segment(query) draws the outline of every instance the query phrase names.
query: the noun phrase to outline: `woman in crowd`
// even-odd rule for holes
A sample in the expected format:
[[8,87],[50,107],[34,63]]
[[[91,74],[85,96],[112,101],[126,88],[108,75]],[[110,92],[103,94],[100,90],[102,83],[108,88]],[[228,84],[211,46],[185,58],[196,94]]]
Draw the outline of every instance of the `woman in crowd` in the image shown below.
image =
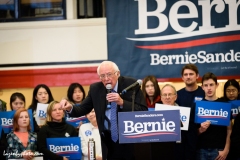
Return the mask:
[[158,84],[158,82],[156,78],[157,77],[155,77],[151,75],[150,75],[146,77],[145,77],[143,81],[142,88],[143,93],[147,103],[148,108],[155,108],[155,103],[161,101],[160,94],[160,88]]
[[25,108],[25,98],[23,94],[18,92],[16,92],[12,94],[10,98],[10,106],[11,110],[18,110],[20,108]]
[[14,115],[13,120],[13,131],[8,134],[7,136],[7,140],[8,146],[6,152],[6,159],[21,158],[28,160],[31,160],[34,156],[34,154],[37,148],[37,134],[30,131],[30,120],[28,112],[25,108],[19,108]]
[[40,84],[38,85],[34,88],[32,98],[32,102],[30,106],[29,105],[29,109],[32,109],[34,122],[34,131],[37,132],[39,131],[39,127],[35,119],[36,115],[37,105],[37,103],[40,103],[47,104],[54,100],[54,99],[50,90],[49,87],[44,84]]
[[[240,160],[240,152],[239,154],[240,146],[240,115],[238,112],[238,114],[235,118],[230,139],[231,140],[230,145],[230,149],[228,157],[228,159],[235,160]],[[224,96],[223,98],[228,101],[235,100],[240,100],[240,87],[238,82],[234,79],[231,79],[227,81],[224,86]]]
[[76,106],[80,106],[81,102],[83,101],[85,97],[85,93],[84,89],[82,85],[78,83],[72,83],[69,87],[67,93],[68,100],[74,103]]
[[[67,96],[68,100],[72,102],[75,106],[80,106],[81,102],[85,99],[85,91],[82,85],[78,83],[74,83],[70,84],[70,85],[67,92]],[[79,131],[79,128],[82,124],[82,120],[76,128],[77,132]],[[66,111],[65,113],[68,118],[69,116],[67,112]]]
[[46,160],[50,159],[51,160],[69,160],[65,157],[63,157],[56,154],[47,149],[47,144],[46,139],[49,138],[71,137],[76,137],[78,136],[77,132],[74,127],[70,125],[65,122],[64,113],[64,112],[61,108],[60,103],[56,101],[54,101],[50,103],[47,109],[47,116],[45,124],[41,127],[39,132],[38,135],[38,143],[39,151],[44,154],[44,159]]
[[81,138],[81,145],[83,156],[82,160],[88,160],[88,144],[89,138],[93,138],[95,142],[96,154],[96,160],[102,160],[102,157],[101,142],[98,127],[96,119],[96,117],[94,109],[90,112],[90,113],[86,115],[86,116],[90,122],[91,123],[86,123],[81,125],[79,131],[79,135]]
[[240,100],[240,87],[238,82],[235,79],[231,79],[227,81],[224,85],[224,96],[222,98],[227,101],[234,100]]
[[231,141],[230,150],[229,154],[228,159],[233,160],[240,160],[240,151],[239,153],[240,149],[240,114],[238,114],[235,119],[230,138]]

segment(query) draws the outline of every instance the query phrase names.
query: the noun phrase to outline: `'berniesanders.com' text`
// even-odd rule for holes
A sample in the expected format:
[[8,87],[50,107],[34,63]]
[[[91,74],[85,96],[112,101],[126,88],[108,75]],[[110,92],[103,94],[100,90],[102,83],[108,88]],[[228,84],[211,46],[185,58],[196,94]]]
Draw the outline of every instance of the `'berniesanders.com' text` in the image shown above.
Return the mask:
[[136,119],[138,117],[156,117],[163,116],[163,114],[142,114],[140,115],[135,115]]

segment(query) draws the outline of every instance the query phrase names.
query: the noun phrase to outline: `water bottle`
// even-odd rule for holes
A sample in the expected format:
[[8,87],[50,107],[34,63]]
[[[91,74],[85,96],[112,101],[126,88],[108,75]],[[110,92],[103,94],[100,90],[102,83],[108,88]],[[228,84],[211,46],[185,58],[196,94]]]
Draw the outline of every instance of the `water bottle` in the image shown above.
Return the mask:
[[95,146],[95,142],[93,138],[89,138],[88,145],[88,160],[96,160],[96,153]]

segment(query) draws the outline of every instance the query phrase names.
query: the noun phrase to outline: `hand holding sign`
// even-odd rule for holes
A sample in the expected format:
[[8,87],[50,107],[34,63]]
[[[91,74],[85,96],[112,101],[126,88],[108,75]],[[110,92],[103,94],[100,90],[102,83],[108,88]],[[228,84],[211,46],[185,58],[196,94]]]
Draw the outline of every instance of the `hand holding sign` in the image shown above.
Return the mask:
[[199,132],[200,134],[206,131],[210,125],[212,123],[210,121],[206,121],[202,123],[201,122],[201,127],[199,128]]
[[68,160],[68,158],[64,157],[63,156],[63,160]]

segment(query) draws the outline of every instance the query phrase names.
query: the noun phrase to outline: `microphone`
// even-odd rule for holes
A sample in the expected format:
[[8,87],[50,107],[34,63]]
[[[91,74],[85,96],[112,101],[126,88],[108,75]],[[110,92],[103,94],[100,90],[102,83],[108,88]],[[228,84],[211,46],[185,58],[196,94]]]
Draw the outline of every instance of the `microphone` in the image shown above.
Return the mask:
[[142,84],[142,80],[138,79],[140,80],[138,80],[134,83],[129,86],[122,91],[122,94],[124,94],[135,87],[141,85]]
[[[111,84],[107,84],[106,87],[107,91],[107,95],[109,93],[111,93],[112,89],[112,85]],[[108,102],[107,104],[107,108],[111,108],[111,102]]]

